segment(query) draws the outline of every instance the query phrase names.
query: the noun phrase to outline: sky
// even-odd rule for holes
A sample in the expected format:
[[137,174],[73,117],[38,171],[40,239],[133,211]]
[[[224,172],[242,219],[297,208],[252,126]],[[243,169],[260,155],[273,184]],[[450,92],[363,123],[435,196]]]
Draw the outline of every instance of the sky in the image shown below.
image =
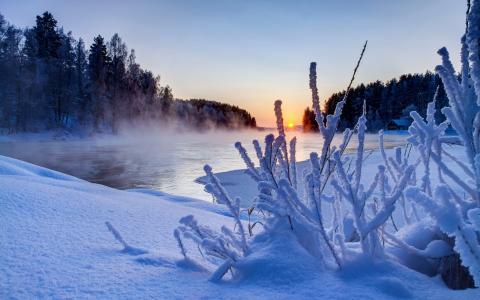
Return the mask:
[[138,63],[161,77],[161,85],[171,85],[175,98],[202,98],[234,104],[246,109],[255,116],[259,125],[270,126],[274,124],[273,102],[277,99],[283,100],[284,119],[289,123],[300,124],[304,108],[311,105],[311,96],[308,84],[308,68],[311,61],[317,61],[319,95],[323,102],[333,93],[346,88],[364,42],[368,39],[368,47],[356,79],[356,84],[380,80],[388,80],[406,73],[420,73],[433,69],[441,61],[436,51],[445,45],[450,51],[454,64],[458,66],[460,39],[463,32],[466,1],[458,0],[338,0],[298,1],[266,0],[251,1],[215,0],[84,0],[80,1],[60,0],[0,0],[0,12],[11,23],[21,27],[33,27],[37,15],[49,10],[66,31],[72,31],[76,38],[82,37],[88,46],[99,33],[108,39],[117,32],[130,48],[135,49]]

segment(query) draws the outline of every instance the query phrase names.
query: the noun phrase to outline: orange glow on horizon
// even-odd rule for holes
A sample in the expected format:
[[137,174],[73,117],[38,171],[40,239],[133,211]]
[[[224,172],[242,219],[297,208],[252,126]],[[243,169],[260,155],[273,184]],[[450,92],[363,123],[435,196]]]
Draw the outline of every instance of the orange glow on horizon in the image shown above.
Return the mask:
[[287,126],[288,126],[288,128],[292,129],[294,127],[294,123],[290,122],[289,122]]

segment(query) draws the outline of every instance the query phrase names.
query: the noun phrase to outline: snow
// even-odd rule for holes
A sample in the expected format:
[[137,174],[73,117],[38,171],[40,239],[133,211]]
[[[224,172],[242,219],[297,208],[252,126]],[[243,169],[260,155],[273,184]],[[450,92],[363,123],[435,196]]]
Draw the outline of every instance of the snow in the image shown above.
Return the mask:
[[[214,228],[234,222],[225,209],[208,203],[146,190],[122,191],[91,183],[66,175],[6,157],[0,156],[0,299],[57,298],[125,298],[198,299],[219,298],[242,299],[288,298],[377,299],[399,298],[474,299],[480,296],[479,290],[452,291],[446,288],[439,278],[430,278],[392,262],[364,260],[361,256],[342,271],[324,271],[309,254],[289,237],[287,232],[276,239],[267,239],[258,234],[252,246],[262,249],[238,264],[243,276],[234,282],[212,283],[207,280],[209,273],[195,263],[203,260],[195,250],[188,253],[192,261],[185,261],[179,250],[173,232],[182,216],[192,214],[202,223]],[[118,242],[104,223],[108,222],[129,247],[143,251],[125,251],[125,246]]]

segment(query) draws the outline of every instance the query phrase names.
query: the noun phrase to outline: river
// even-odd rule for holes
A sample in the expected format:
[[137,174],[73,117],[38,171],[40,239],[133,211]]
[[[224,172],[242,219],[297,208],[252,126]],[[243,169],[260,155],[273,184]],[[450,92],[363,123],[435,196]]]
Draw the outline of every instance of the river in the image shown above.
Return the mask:
[[[255,155],[251,143],[253,139],[263,140],[268,131],[220,131],[204,133],[161,131],[151,131],[145,130],[117,136],[106,136],[80,139],[32,141],[26,140],[0,141],[0,154],[16,158],[81,178],[85,180],[121,189],[140,188],[152,188],[163,192],[206,200],[211,200],[210,196],[204,192],[201,185],[193,181],[203,175],[203,166],[207,163],[211,165],[216,173],[243,168],[244,164],[233,145],[237,141],[241,141],[255,160]],[[287,137],[297,136],[297,160],[306,160],[312,151],[320,151],[322,139],[319,134],[307,134],[297,131],[289,131]],[[404,144],[406,135],[388,134],[385,138],[386,148]],[[366,134],[366,149],[378,149],[378,135]],[[349,146],[349,152],[355,149],[355,138]],[[338,135],[335,142],[339,143],[342,135]]]

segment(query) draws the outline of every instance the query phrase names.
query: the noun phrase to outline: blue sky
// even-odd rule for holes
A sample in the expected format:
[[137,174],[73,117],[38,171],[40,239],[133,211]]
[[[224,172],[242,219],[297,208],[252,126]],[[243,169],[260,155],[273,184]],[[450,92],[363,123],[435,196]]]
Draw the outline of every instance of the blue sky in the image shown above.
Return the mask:
[[310,61],[317,61],[320,97],[324,100],[332,93],[345,88],[364,41],[369,39],[369,46],[355,83],[392,79],[404,73],[432,70],[439,61],[436,50],[447,45],[455,62],[458,63],[459,41],[464,28],[465,0],[367,0],[281,1],[267,0],[253,1],[209,0],[187,1],[139,0],[135,1],[103,0],[92,1],[42,0],[0,0],[0,11],[8,21],[22,27],[34,25],[36,15],[49,10],[66,30],[71,30],[76,38],[83,37],[89,46],[95,35],[100,34],[108,39],[117,31],[130,48],[136,49],[137,61],[144,67],[161,76],[162,85],[168,84],[173,88],[174,96],[182,98],[206,98],[235,104],[248,110],[256,117],[260,125],[273,125],[273,100],[283,99],[286,122],[300,122],[303,110],[311,101],[308,85],[308,67]]

